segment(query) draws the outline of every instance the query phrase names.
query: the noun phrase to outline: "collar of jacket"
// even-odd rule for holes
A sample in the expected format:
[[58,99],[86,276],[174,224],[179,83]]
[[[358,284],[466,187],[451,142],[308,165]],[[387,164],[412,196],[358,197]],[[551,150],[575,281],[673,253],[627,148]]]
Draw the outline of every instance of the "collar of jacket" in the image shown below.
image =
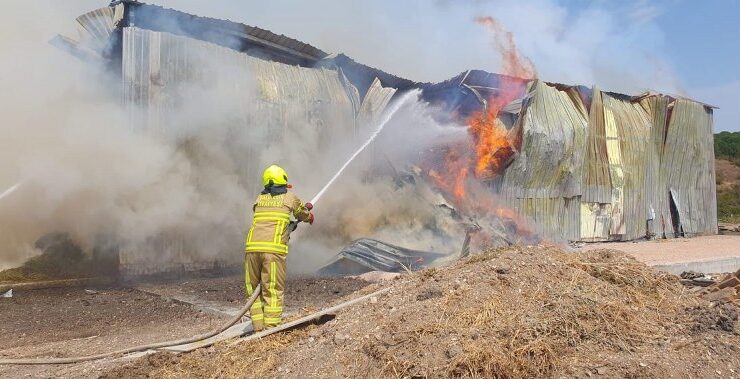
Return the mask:
[[274,185],[270,186],[265,186],[265,187],[261,193],[262,194],[271,194],[269,195],[274,196],[281,195],[287,193],[288,188],[284,185]]

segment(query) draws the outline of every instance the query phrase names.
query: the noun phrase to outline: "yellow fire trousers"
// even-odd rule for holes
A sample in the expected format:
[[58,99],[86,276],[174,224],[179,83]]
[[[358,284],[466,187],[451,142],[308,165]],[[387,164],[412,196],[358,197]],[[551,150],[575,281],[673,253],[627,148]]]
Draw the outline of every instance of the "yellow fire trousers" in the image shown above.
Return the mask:
[[247,297],[251,296],[258,284],[262,283],[261,293],[250,308],[251,319],[256,332],[268,327],[279,325],[282,320],[286,271],[286,254],[259,252],[247,252],[245,259],[245,287]]

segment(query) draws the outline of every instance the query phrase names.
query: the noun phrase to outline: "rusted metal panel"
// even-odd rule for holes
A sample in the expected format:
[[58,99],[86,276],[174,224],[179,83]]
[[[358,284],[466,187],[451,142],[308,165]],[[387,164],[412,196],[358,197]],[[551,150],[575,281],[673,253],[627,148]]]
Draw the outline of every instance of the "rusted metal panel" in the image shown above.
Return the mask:
[[519,198],[512,201],[509,205],[530,222],[537,232],[545,236],[556,240],[563,239],[570,241],[577,241],[581,239],[581,223],[580,200],[577,198]]
[[581,202],[581,229],[580,240],[587,242],[608,241],[611,222],[611,204]]
[[[382,86],[380,81],[377,77],[372,83],[366,94],[364,96],[357,115],[356,122],[356,133],[355,137],[359,140],[366,140],[375,130],[379,122],[378,118],[389,103],[396,92],[396,89]],[[375,144],[371,144],[367,152],[360,157],[360,160],[365,162],[365,166],[371,164],[371,162],[386,159],[383,155],[382,148]]]
[[[622,95],[594,90],[588,114],[580,98],[563,86],[556,88],[535,81],[531,88],[522,118],[523,141],[520,153],[495,186],[505,202],[533,221],[539,230],[548,235],[583,241],[632,240],[652,235],[669,238],[673,236],[672,218],[680,217],[682,231],[687,235],[716,232],[716,200],[714,193],[713,149],[711,127],[711,109],[701,104],[682,99],[673,100],[667,97],[648,96],[635,99]],[[569,181],[568,176],[577,172],[581,181]],[[580,155],[584,160],[568,159],[570,153]],[[583,125],[588,115],[588,126]]]
[[111,7],[105,7],[85,13],[79,16],[76,20],[87,36],[91,40],[95,40],[97,45],[103,46],[103,45],[107,44],[109,37],[115,28],[114,21],[115,10]]

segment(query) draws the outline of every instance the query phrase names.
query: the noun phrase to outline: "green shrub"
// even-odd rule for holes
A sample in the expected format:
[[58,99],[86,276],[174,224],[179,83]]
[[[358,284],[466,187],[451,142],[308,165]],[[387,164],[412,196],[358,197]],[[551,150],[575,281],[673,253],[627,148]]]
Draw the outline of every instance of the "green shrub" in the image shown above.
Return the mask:
[[718,219],[723,222],[736,223],[740,223],[740,185],[733,185],[730,189],[718,192],[717,197]]
[[715,157],[725,159],[732,161],[738,166],[740,163],[740,132],[729,132],[726,131],[715,134],[714,139]]

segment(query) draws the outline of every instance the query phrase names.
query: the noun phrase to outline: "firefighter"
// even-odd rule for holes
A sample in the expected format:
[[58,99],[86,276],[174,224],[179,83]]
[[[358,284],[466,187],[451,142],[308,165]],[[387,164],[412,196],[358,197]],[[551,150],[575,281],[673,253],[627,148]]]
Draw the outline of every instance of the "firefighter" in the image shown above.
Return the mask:
[[[247,296],[251,296],[257,285],[261,284],[261,293],[250,308],[252,321],[255,331],[279,325],[282,321],[283,303],[283,294],[285,285],[289,235],[295,228],[298,221],[313,224],[314,216],[311,210],[313,206],[309,203],[304,204],[289,188],[287,172],[277,165],[272,165],[263,172],[263,182],[264,188],[253,205],[254,217],[245,242],[245,283]],[[296,221],[291,221],[291,214],[295,217]]]

